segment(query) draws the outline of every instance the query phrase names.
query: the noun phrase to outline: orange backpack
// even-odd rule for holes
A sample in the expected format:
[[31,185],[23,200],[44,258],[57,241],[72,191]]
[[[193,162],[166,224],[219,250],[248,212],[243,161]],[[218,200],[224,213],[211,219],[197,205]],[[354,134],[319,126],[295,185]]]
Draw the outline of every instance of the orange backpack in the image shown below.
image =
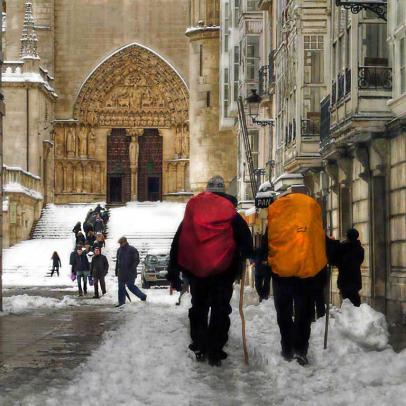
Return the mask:
[[282,277],[295,277],[304,278],[313,277],[327,265],[325,234],[322,221],[321,209],[318,203],[312,198],[300,193],[292,193],[278,199],[268,207],[268,262],[271,267],[273,272]]

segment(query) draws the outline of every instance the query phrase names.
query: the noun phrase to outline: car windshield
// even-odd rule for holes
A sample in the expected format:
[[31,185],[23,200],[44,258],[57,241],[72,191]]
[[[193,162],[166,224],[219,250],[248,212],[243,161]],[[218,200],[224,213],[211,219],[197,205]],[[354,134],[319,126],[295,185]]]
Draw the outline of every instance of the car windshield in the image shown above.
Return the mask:
[[169,255],[167,254],[162,254],[160,255],[149,255],[146,257],[146,261],[149,265],[153,265],[164,266],[168,264],[169,260]]

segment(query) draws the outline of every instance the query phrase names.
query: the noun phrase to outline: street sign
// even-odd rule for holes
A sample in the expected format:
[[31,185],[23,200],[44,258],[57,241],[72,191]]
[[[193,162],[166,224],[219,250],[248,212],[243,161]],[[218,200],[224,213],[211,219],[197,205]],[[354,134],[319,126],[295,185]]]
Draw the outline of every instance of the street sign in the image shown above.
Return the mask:
[[255,200],[255,207],[258,208],[266,208],[273,202],[274,198],[274,197],[269,196],[267,197],[256,197]]

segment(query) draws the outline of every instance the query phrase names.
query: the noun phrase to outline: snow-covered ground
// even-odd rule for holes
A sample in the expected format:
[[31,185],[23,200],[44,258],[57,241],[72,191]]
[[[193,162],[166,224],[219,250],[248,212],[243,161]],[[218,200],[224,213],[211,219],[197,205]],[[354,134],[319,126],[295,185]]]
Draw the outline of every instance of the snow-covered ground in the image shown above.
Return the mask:
[[[20,405],[95,406],[101,405],[230,406],[278,405],[285,406],[345,406],[406,405],[406,350],[398,354],[389,347],[385,318],[365,304],[358,308],[345,301],[341,309],[334,309],[331,314],[328,350],[323,350],[324,318],[313,324],[309,355],[310,365],[303,368],[295,362],[285,362],[280,355],[280,339],[273,302],[269,300],[259,305],[254,290],[247,289],[245,310],[250,361],[249,367],[244,365],[241,344],[241,325],[238,312],[238,290],[234,296],[230,338],[226,350],[230,355],[221,368],[213,368],[204,363],[197,363],[187,349],[189,343],[187,315],[191,296],[185,296],[181,306],[174,305],[178,295],[169,296],[168,289],[153,289],[146,291],[148,295],[146,304],[133,297],[133,302],[116,311],[123,312],[125,320],[119,329],[105,334],[103,343],[76,372],[76,378],[62,387],[51,382],[47,393],[33,393],[29,398],[21,399]],[[109,226],[109,238],[105,252],[108,256],[112,267],[118,238],[125,234],[139,250],[144,243],[152,249],[167,243],[182,218],[184,205],[169,203],[156,204],[130,204],[126,207],[113,209]],[[14,250],[13,264],[30,264],[30,274],[23,269],[5,274],[5,285],[55,285],[59,278],[45,278],[51,253],[60,242],[59,252],[70,252],[70,239],[54,240],[47,240],[26,242]],[[107,279],[107,295],[98,301],[87,298],[77,298],[58,301],[15,296],[5,300],[10,312],[26,311],[47,307],[55,308],[72,304],[112,305],[116,302],[117,282],[112,268]],[[70,281],[68,268],[64,267],[60,280],[74,289],[75,284]]]
[[167,290],[151,290],[146,303],[136,301],[125,306],[126,320],[118,330],[105,335],[104,342],[77,371],[76,379],[65,387],[50,388],[48,392],[22,400],[22,405],[135,405],[165,405],[169,406],[198,405],[245,406],[249,405],[316,406],[343,406],[406,405],[406,350],[397,355],[387,344],[386,325],[382,316],[365,304],[356,309],[349,303],[344,303],[343,308],[334,311],[330,326],[329,347],[323,351],[324,318],[314,323],[309,353],[310,365],[302,368],[295,362],[285,362],[280,355],[279,332],[276,322],[276,315],[272,301],[249,305],[245,309],[250,360],[250,366],[244,366],[241,344],[241,325],[237,309],[238,293],[233,300],[232,326],[227,350],[229,357],[220,368],[214,368],[205,363],[197,363],[187,349],[189,343],[187,310],[190,304],[190,297],[185,296],[182,306],[174,306],[177,295],[169,296]]

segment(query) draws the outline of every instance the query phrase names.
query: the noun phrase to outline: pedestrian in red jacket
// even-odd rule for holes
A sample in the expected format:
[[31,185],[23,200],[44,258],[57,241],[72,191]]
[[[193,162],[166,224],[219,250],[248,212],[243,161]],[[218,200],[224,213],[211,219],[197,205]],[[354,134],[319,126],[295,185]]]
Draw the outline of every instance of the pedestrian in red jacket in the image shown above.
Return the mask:
[[233,291],[234,280],[239,277],[246,258],[252,258],[253,250],[251,233],[245,221],[236,211],[237,202],[235,198],[225,193],[225,187],[223,178],[217,176],[209,180],[206,192],[201,193],[194,197],[188,202],[183,220],[176,233],[171,248],[169,268],[167,277],[173,287],[180,291],[182,285],[179,275],[181,271],[189,281],[192,298],[192,306],[189,311],[190,331],[192,342],[189,347],[195,354],[197,360],[202,361],[208,358],[210,365],[219,366],[228,355],[222,350],[228,339],[228,334],[232,309],[230,303]]

